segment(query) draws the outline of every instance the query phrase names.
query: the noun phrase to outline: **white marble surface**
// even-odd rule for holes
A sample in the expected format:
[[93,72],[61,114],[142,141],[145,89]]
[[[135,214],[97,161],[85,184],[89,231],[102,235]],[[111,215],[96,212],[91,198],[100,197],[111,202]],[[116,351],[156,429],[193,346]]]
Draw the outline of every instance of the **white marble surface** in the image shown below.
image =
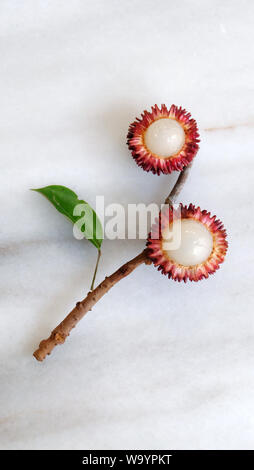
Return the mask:
[[[115,449],[119,448],[228,449],[254,447],[254,364],[253,281],[254,267],[253,232],[253,39],[254,4],[251,0],[141,1],[73,1],[2,0],[0,6],[1,58],[0,65],[1,95],[0,129],[1,161],[1,347],[1,449]],[[215,276],[206,281],[185,285],[169,281],[150,266],[141,266],[135,273],[115,287],[78,326],[64,346],[58,347],[44,363],[37,363],[32,356],[33,350],[88,289],[96,253],[91,244],[72,239],[71,225],[39,195],[29,192],[28,188],[54,184],[68,185],[93,205],[97,194],[105,195],[107,202],[160,202],[176,178],[146,174],[130,158],[125,140],[128,123],[145,108],[160,102],[185,106],[198,121],[202,142],[191,176],[182,194],[182,201],[196,203],[221,217],[228,231],[230,246],[226,262]],[[98,280],[142,249],[143,241],[105,241]]]

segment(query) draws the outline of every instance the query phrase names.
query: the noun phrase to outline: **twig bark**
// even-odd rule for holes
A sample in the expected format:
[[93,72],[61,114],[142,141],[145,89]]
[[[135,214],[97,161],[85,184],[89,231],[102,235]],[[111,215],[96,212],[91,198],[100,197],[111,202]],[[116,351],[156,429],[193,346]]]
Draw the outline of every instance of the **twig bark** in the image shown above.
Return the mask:
[[[47,355],[51,353],[54,347],[65,342],[65,340],[71,331],[84,316],[115,284],[128,275],[141,264],[151,264],[151,260],[147,256],[147,249],[145,249],[137,256],[122,266],[98,285],[95,289],[90,291],[85,299],[80,302],[78,302],[74,308],[62,322],[54,329],[48,339],[40,341],[39,347],[33,354],[38,361],[43,361]],[[190,171],[190,164],[180,174],[173,188],[165,201],[165,204],[172,204],[179,194],[185,183]]]
[[122,279],[127,276],[136,268],[141,264],[145,263],[147,264],[151,264],[151,260],[147,256],[147,249],[122,266],[115,272],[108,277],[105,278],[94,290],[89,292],[86,298],[80,302],[78,302],[74,308],[69,314],[52,332],[48,339],[41,341],[38,349],[33,354],[38,361],[43,361],[47,354],[50,354],[53,349],[56,345],[64,343],[65,339],[76,325],[84,316],[101,298],[105,294],[118,282]]
[[169,204],[170,205],[174,203],[184,186],[188,177],[192,166],[192,161],[180,174],[173,188],[170,193],[165,200],[165,204]]

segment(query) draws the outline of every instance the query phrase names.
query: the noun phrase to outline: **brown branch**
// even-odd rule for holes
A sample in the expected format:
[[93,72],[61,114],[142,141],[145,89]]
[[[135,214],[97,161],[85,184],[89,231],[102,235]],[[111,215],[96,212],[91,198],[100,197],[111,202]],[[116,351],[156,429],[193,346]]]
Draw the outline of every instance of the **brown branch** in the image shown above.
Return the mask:
[[127,276],[136,268],[141,264],[145,263],[147,264],[151,264],[151,260],[147,256],[147,252],[146,248],[143,252],[122,266],[115,272],[108,277],[107,277],[92,291],[90,291],[85,299],[77,303],[75,307],[69,314],[52,332],[48,339],[41,341],[38,349],[33,354],[38,361],[43,361],[47,354],[50,354],[53,349],[56,345],[64,343],[65,339],[76,325],[84,316],[101,298],[104,295],[118,282],[122,279]]
[[170,193],[165,200],[165,204],[173,204],[177,198],[184,186],[188,177],[192,166],[192,161],[180,174],[173,188]]
[[[145,249],[137,256],[125,264],[99,284],[96,288],[88,293],[87,297],[80,302],[78,302],[72,311],[68,315],[52,332],[48,339],[40,341],[39,347],[33,354],[38,361],[43,361],[46,356],[50,354],[54,347],[65,342],[65,340],[71,331],[84,316],[115,284],[128,275],[141,264],[151,264],[151,260],[147,256],[147,249]],[[165,204],[169,204],[173,203],[183,187],[189,174],[191,164],[180,173],[175,185],[169,195],[165,200]]]

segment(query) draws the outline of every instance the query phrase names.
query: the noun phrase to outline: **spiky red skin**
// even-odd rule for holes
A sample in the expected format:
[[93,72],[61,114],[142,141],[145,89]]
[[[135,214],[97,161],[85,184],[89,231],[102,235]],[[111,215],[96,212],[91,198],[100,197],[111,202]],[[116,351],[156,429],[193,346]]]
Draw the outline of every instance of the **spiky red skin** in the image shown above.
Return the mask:
[[[196,122],[186,110],[171,104],[169,111],[165,104],[161,104],[161,109],[156,105],[152,108],[152,112],[144,111],[140,119],[138,118],[130,125],[127,137],[127,144],[132,153],[132,155],[137,164],[142,167],[145,171],[151,171],[155,174],[159,175],[161,173],[168,174],[174,171],[182,171],[193,159],[199,148],[199,135]],[[176,154],[168,158],[164,158],[150,152],[145,145],[144,140],[144,134],[151,123],[162,118],[168,118],[175,119],[182,127],[185,133],[185,143],[180,151]]]
[[213,236],[213,249],[211,254],[205,262],[194,266],[183,266],[170,259],[168,254],[163,250],[162,246],[163,242],[162,235],[163,230],[173,221],[173,209],[171,205],[160,212],[159,218],[155,222],[149,235],[147,241],[148,255],[158,269],[164,274],[176,281],[198,281],[204,278],[208,278],[209,275],[214,273],[221,266],[219,266],[224,260],[227,250],[228,244],[226,240],[226,231],[223,226],[222,222],[205,210],[201,211],[199,207],[195,208],[191,203],[188,207],[181,204],[181,219],[191,218],[204,224]]

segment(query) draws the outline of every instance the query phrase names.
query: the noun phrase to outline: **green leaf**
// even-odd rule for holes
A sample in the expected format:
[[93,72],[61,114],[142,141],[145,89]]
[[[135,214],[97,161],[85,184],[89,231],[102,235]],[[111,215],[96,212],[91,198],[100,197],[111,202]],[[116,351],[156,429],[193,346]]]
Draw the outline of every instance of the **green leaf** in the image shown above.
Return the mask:
[[56,185],[52,185],[41,188],[31,189],[44,195],[54,206],[58,211],[66,216],[74,225],[74,231],[75,229],[77,238],[86,238],[99,250],[100,250],[103,238],[103,231],[101,223],[96,213],[86,201],[79,199],[75,192],[64,186]]

